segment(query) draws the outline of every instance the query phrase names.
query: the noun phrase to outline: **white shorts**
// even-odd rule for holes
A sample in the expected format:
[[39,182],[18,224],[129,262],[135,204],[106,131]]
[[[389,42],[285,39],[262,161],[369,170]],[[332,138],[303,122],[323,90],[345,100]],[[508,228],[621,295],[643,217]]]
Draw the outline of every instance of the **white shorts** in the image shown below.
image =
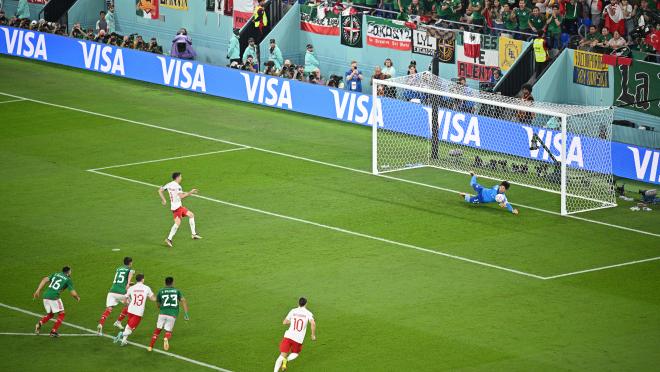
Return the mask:
[[127,297],[126,295],[119,294],[111,292],[107,294],[106,303],[106,307],[113,307],[123,302]]
[[172,332],[176,319],[175,317],[167,315],[159,314],[157,322],[157,328],[160,329],[164,329],[168,332]]
[[64,310],[63,304],[61,300],[62,299],[53,300],[47,299],[43,299],[43,302],[46,313],[56,313],[63,312]]

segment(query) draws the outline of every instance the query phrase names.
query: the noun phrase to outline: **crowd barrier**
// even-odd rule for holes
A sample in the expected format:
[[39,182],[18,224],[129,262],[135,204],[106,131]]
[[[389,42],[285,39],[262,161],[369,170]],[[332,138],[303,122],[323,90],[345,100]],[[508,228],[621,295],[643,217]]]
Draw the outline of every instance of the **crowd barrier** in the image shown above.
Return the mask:
[[[383,122],[382,105],[378,101],[374,106],[371,96],[353,92],[210,65],[101,44],[83,40],[2,26],[0,30],[0,54],[10,55],[63,65],[201,93],[331,119],[368,126],[375,123],[384,127],[401,128],[397,123]],[[519,156],[545,160],[546,156],[535,150],[523,151],[531,133],[532,128],[474,115],[460,120],[460,114],[446,113],[452,118],[440,132],[444,141],[461,142],[476,147],[496,143],[503,129],[509,138],[519,138],[521,141],[511,141],[507,148],[498,145],[497,151]],[[659,172],[660,150],[645,148],[614,142],[612,146],[613,172],[616,176],[660,184]],[[598,154],[592,154],[590,143],[593,139],[570,135],[569,156],[572,166],[598,171],[602,165],[595,160]],[[558,157],[558,146],[552,146],[551,151]],[[554,135],[549,130],[542,135]]]

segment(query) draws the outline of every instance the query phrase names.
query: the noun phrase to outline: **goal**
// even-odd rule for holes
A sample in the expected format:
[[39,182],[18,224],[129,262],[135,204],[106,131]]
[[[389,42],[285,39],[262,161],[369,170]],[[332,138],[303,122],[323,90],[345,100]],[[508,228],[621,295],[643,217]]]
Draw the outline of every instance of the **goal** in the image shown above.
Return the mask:
[[380,114],[374,119],[372,137],[372,172],[378,174],[421,168],[434,168],[463,173],[474,171],[480,176],[500,181],[507,180],[514,184],[559,195],[559,205],[554,211],[563,215],[617,206],[613,188],[611,141],[613,111],[611,107],[578,106],[526,101],[477,90],[443,79],[428,72],[423,72],[387,80],[373,80],[373,102],[379,106]]

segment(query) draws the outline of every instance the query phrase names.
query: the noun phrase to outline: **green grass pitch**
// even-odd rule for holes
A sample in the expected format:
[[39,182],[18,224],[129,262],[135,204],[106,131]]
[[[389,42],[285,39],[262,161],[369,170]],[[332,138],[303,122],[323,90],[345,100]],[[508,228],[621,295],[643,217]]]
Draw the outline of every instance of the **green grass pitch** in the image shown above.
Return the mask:
[[[119,369],[201,371],[215,367],[233,371],[272,371],[283,332],[281,321],[300,295],[306,296],[318,322],[318,341],[306,340],[301,356],[289,364],[289,371],[469,371],[654,370],[660,363],[660,259],[607,268],[603,267],[660,257],[660,212],[631,212],[629,204],[568,218],[525,207],[517,218],[496,207],[465,205],[455,193],[403,181],[370,175],[371,129],[69,69],[0,56],[0,92],[32,100],[0,94],[0,148],[1,190],[0,342],[3,370],[40,371],[55,368],[74,371],[114,371]],[[136,270],[145,274],[147,284],[159,289],[165,276],[172,275],[189,301],[191,321],[178,320],[171,343],[171,355],[152,353],[134,345],[121,348],[102,337],[32,337],[3,334],[31,332],[43,306],[30,298],[40,278],[70,264],[80,303],[63,294],[68,323],[94,330],[115,270],[125,255],[133,256]],[[164,184],[175,169],[184,173],[184,188],[197,187],[204,198],[189,198],[184,203],[197,214],[197,227],[204,240],[192,242],[185,220],[170,250],[162,244],[172,222],[169,210],[161,205],[154,185]],[[470,191],[468,176],[421,168],[390,175],[452,190]],[[557,199],[544,193],[513,186],[508,198],[514,203],[557,212]],[[156,322],[156,307],[148,303],[145,319],[129,340],[146,345]],[[88,333],[66,324],[61,333]],[[117,308],[105,328],[113,323]]]

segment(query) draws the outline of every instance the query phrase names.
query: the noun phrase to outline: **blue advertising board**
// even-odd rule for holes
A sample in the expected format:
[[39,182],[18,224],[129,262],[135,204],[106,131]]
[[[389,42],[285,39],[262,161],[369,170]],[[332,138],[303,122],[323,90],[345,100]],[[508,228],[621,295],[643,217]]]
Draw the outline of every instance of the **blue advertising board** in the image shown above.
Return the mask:
[[[417,125],[402,125],[399,121],[400,115],[382,115],[401,104],[406,106],[406,111],[425,110],[421,105],[399,101],[399,105],[387,102],[372,104],[372,97],[369,95],[215,66],[127,49],[66,37],[7,27],[0,27],[0,54],[4,54],[54,63],[186,90],[362,125],[367,125],[371,123],[416,135],[428,136],[428,131],[417,133],[425,127]],[[549,144],[554,155],[558,157],[561,146],[560,136],[553,130],[526,126],[504,120],[444,110],[438,113],[441,125],[440,134],[442,140],[528,158],[547,160],[549,155],[540,150],[529,150],[530,137],[535,132]],[[643,148],[612,141],[613,173],[617,176],[660,184],[659,164],[660,150]],[[599,154],[604,142],[595,138],[569,135],[567,145],[569,166],[604,172],[607,166]],[[502,133],[506,133],[507,142],[502,140]]]

